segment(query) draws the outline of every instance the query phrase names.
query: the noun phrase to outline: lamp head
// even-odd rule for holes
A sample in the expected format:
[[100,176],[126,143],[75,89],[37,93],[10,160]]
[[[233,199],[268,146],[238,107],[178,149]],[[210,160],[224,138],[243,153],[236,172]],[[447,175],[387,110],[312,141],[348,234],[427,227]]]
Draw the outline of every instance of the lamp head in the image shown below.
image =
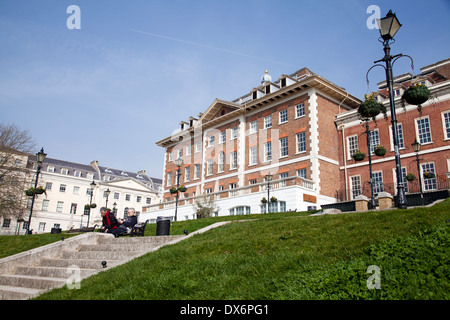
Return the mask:
[[402,25],[399,22],[394,12],[393,14],[391,9],[385,17],[377,20],[378,25],[381,37],[386,41],[393,39],[393,38]]

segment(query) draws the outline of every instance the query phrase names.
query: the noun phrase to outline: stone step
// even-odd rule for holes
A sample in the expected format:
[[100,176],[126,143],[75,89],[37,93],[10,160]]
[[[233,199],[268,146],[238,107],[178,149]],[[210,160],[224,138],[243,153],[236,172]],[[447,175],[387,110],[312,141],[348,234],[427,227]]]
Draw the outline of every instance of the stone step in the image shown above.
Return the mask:
[[39,264],[39,266],[48,267],[55,267],[66,268],[72,266],[77,267],[81,269],[102,269],[102,261],[107,261],[108,265],[116,265],[121,260],[89,259],[91,260],[79,259],[42,259]]
[[8,286],[0,285],[0,300],[23,300],[39,295],[42,291],[38,289],[27,288],[21,287]]
[[141,237],[129,237],[109,238],[111,237],[105,238],[107,237],[98,239],[98,244],[125,244],[142,243],[146,243],[163,244],[168,242],[182,237],[187,237],[184,235],[175,235],[171,236],[163,236]]
[[[16,268],[15,275],[26,275],[46,277],[61,278],[66,278],[70,277],[73,273],[72,269],[68,268],[54,267],[30,267],[20,266]],[[97,272],[99,270],[93,269],[79,269],[80,277],[84,278],[88,276]]]
[[89,260],[93,259],[100,260],[98,259],[109,260],[119,260],[126,259],[137,254],[136,252],[124,251],[63,251],[60,259],[83,259]]
[[83,252],[86,251],[97,251],[104,252],[111,251],[120,252],[118,251],[127,252],[138,252],[150,250],[150,249],[160,245],[161,244],[149,243],[135,243],[133,244],[128,243],[124,244],[108,244],[86,245],[79,245],[78,250]]
[[66,283],[66,279],[61,278],[45,277],[32,276],[22,275],[0,275],[0,285],[18,287],[46,290],[52,288],[60,287]]

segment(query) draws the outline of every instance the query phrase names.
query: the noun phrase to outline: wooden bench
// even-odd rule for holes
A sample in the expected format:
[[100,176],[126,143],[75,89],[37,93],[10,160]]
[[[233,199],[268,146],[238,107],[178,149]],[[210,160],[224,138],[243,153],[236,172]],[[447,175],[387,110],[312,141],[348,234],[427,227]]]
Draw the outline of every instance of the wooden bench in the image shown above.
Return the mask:
[[68,233],[72,233],[87,232],[94,232],[97,226],[97,224],[92,227],[86,227],[75,229],[73,227],[68,230]]
[[136,224],[131,230],[130,232],[119,234],[119,236],[131,236],[129,237],[139,236],[143,237],[144,235],[145,230],[147,223],[148,225],[149,220],[146,220],[144,224],[140,223]]

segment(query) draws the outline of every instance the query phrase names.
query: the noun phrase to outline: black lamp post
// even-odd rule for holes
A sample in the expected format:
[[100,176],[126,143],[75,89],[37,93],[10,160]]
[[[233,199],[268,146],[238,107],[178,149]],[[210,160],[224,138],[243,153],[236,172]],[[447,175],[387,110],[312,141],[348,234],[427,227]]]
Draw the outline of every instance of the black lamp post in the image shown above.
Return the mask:
[[413,144],[411,145],[413,149],[416,153],[417,171],[418,169],[419,183],[420,187],[421,201],[422,206],[424,205],[424,201],[423,192],[421,175],[420,168],[420,164],[419,153],[421,146],[421,145],[416,138]]
[[371,151],[371,145],[370,136],[369,123],[367,120],[365,126],[366,127],[365,134],[366,134],[368,150],[369,169],[370,177],[371,198],[370,202],[371,204],[371,209],[375,209],[376,208],[374,194],[374,189],[373,172],[372,168]]
[[267,190],[268,194],[267,205],[267,213],[270,213],[269,208],[270,210],[270,181],[272,181],[273,175],[270,174],[270,173],[265,176],[267,183]]
[[180,169],[183,164],[183,160],[181,158],[177,158],[174,163],[177,167],[176,179],[177,183],[176,201],[175,214],[174,221],[177,221],[177,211],[178,207],[179,191],[180,174],[181,175]]
[[87,227],[89,227],[89,224],[91,212],[92,208],[91,209],[93,194],[94,190],[96,186],[95,181],[94,183],[94,179],[90,185],[91,189],[90,187],[90,201],[89,212],[88,216]]
[[[44,149],[42,148],[41,147],[41,151],[36,154],[36,158],[38,166],[37,165],[37,169],[34,187],[36,189],[38,184],[38,180],[41,169],[41,166],[47,155],[48,154],[44,153]],[[31,234],[30,229],[33,210],[35,198],[35,192],[33,192],[31,205],[27,228],[27,234]]]
[[110,192],[109,188],[105,191],[106,199],[106,203],[105,207],[108,208],[107,203],[108,205],[109,194],[110,196],[111,190]]
[[[395,106],[394,102],[393,79],[392,67],[396,60],[402,57],[407,57],[411,60],[413,68],[413,61],[410,56],[401,54],[391,56],[389,42],[395,41],[393,38],[402,25],[399,22],[395,14],[390,10],[386,16],[381,19],[377,19],[381,37],[384,48],[385,55],[382,59],[375,61],[376,65],[372,66],[368,71],[366,77],[368,82],[368,74],[373,67],[380,66],[385,69],[387,84],[389,91],[389,96],[392,127],[392,132],[394,147],[396,168],[397,186],[397,195],[396,204],[398,208],[406,208],[406,197],[405,195],[403,177],[401,171],[401,165],[398,141],[398,131]],[[378,64],[380,62],[385,62],[385,66]]]

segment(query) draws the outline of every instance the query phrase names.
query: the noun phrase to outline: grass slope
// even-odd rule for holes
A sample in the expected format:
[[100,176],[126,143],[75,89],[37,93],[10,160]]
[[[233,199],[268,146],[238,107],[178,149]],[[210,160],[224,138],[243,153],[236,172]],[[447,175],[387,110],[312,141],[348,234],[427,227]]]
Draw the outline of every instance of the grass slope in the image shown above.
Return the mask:
[[[175,245],[166,247],[82,281],[80,290],[63,288],[54,290],[39,297],[40,299],[242,299],[450,299],[449,273],[450,240],[448,232],[450,215],[450,198],[442,203],[431,208],[327,215],[313,217],[280,215],[261,215],[258,220],[230,224],[193,237]],[[377,265],[381,271],[381,289],[367,290],[367,281],[371,274],[365,272],[370,265]],[[183,222],[180,228],[174,222],[173,229],[189,227],[188,222]],[[195,221],[191,223],[207,223],[205,218],[204,222]]]

